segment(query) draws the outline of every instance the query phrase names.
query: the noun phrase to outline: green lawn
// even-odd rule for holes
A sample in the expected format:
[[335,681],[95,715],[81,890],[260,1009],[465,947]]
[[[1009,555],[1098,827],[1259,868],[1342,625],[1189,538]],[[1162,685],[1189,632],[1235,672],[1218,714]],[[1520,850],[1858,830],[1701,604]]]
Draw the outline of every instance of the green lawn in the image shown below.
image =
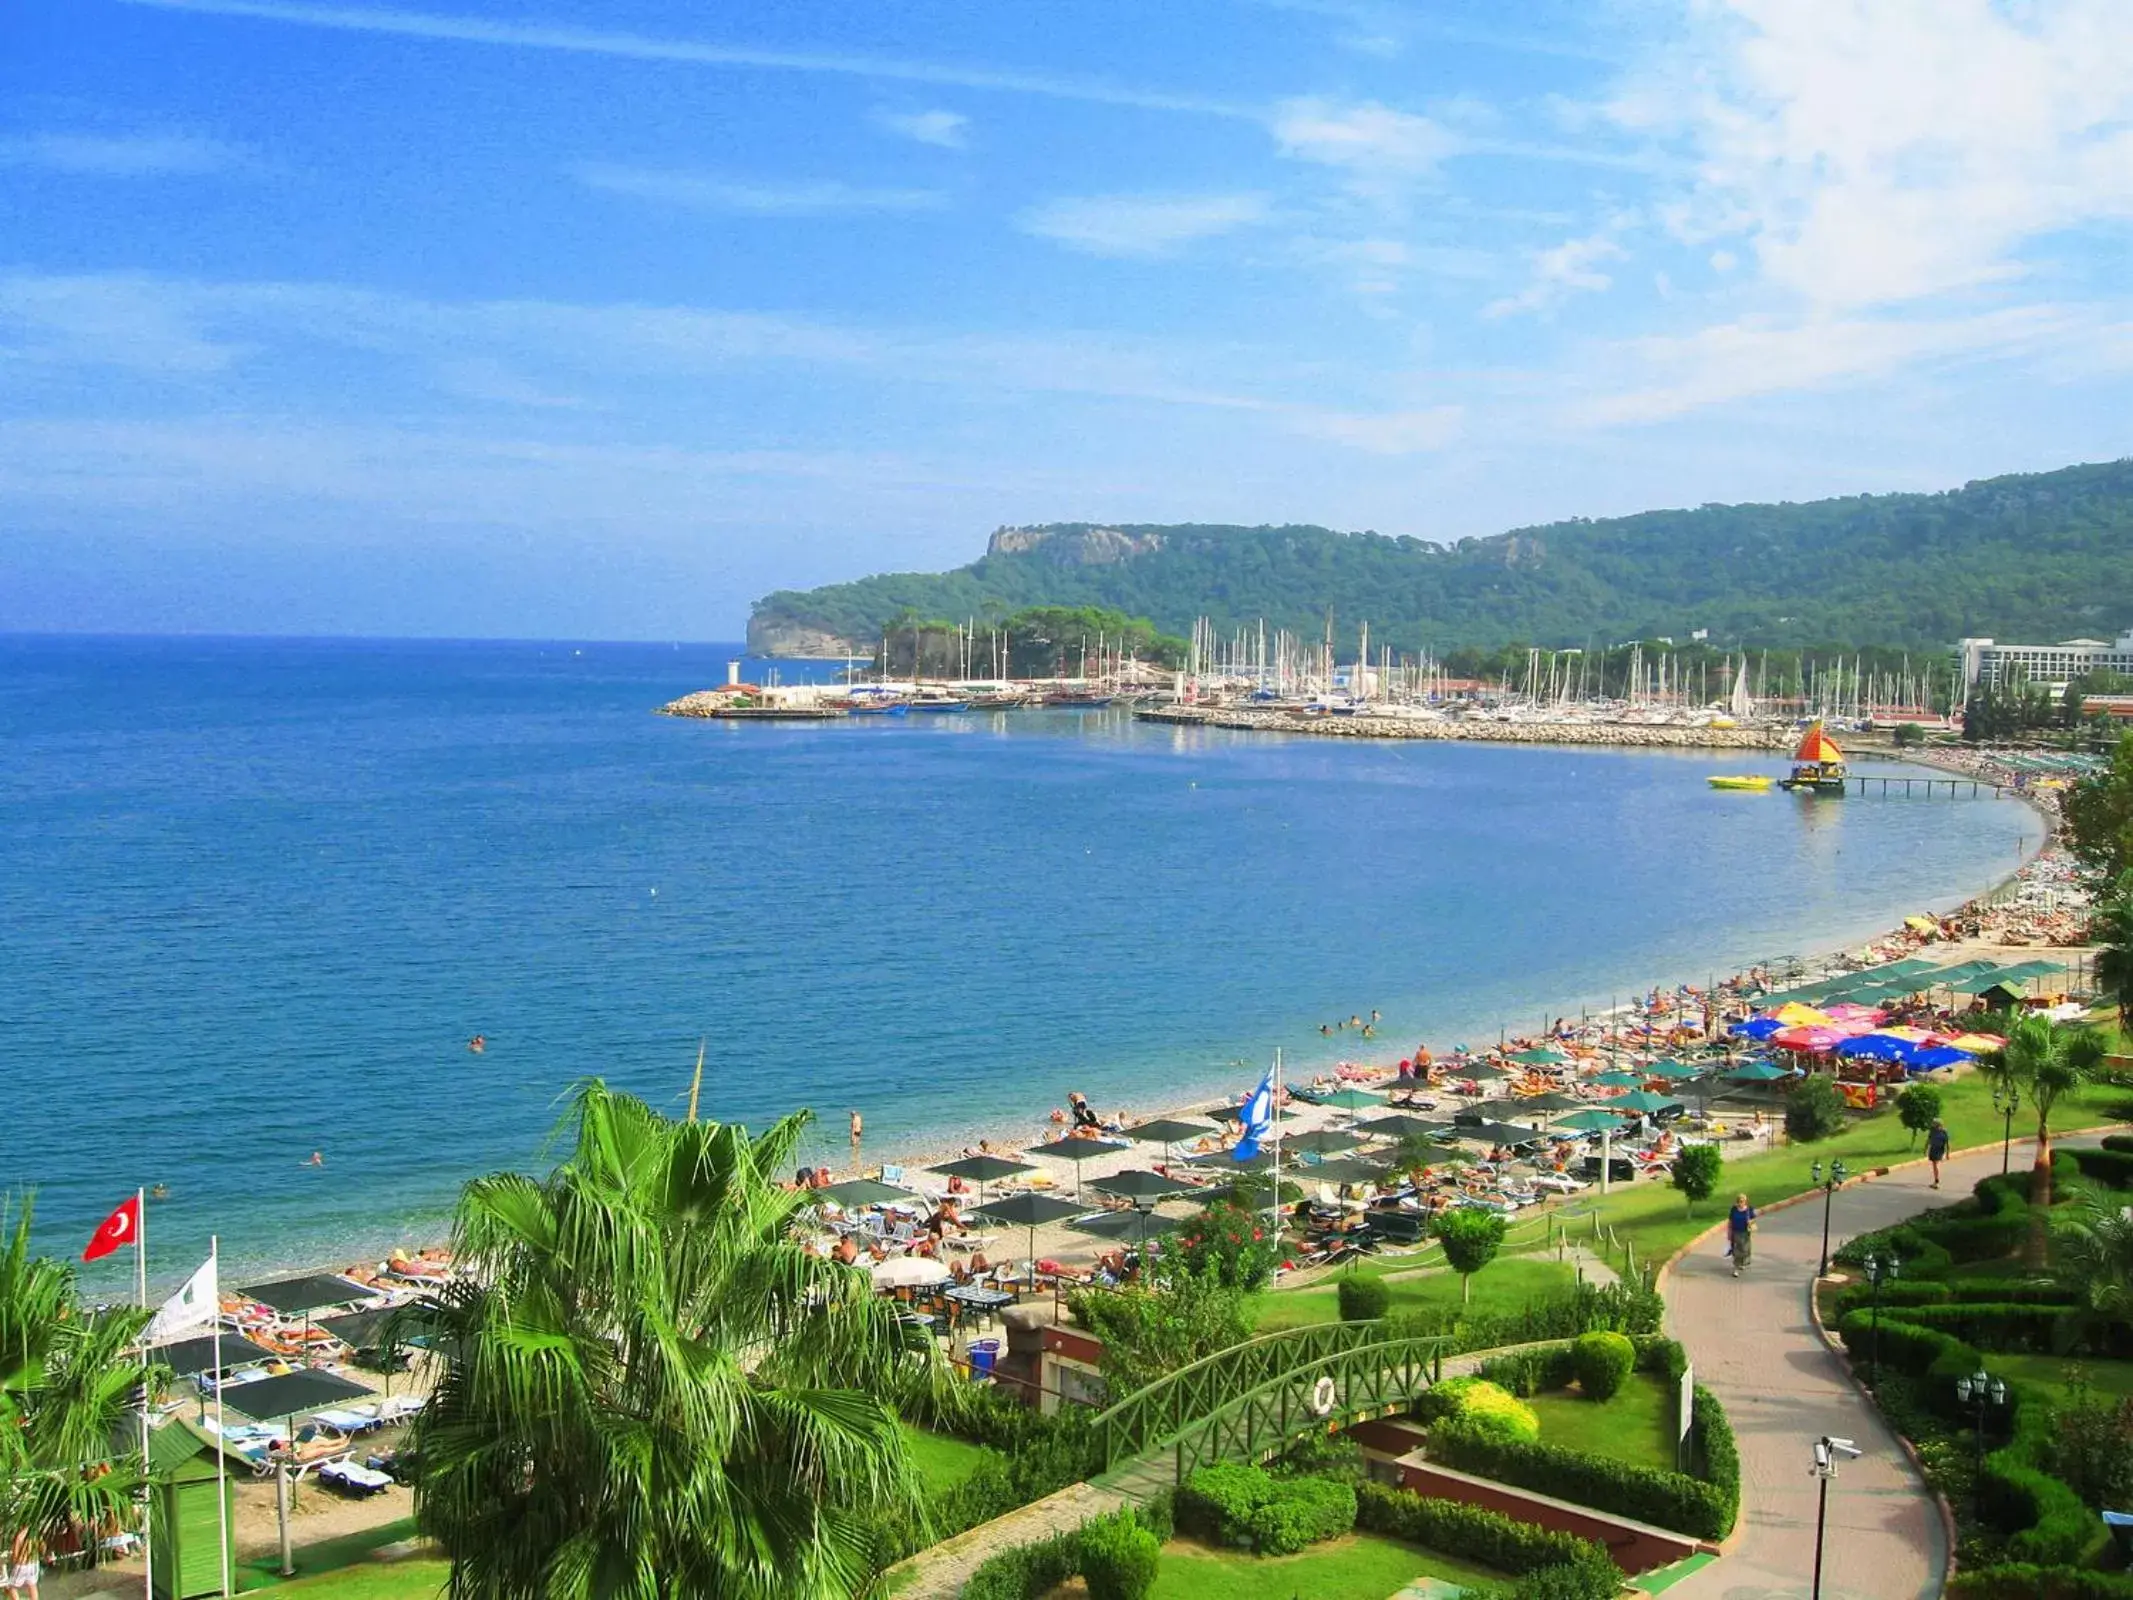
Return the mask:
[[1262,1558],[1244,1552],[1215,1549],[1181,1538],[1166,1544],[1151,1600],[1286,1600],[1293,1595],[1313,1600],[1386,1600],[1415,1578],[1434,1577],[1453,1581],[1504,1583],[1503,1574],[1372,1534],[1352,1534],[1318,1545],[1294,1556]]
[[[448,1580],[450,1569],[447,1562],[432,1560],[414,1560],[397,1563],[366,1563],[306,1579],[294,1580],[281,1586],[282,1592],[294,1596],[327,1597],[331,1600],[435,1600]],[[248,1590],[254,1586],[247,1580],[243,1586]]]
[[[312,1592],[343,1593],[330,1583],[345,1576],[373,1579],[382,1574],[399,1574],[401,1587],[358,1587],[347,1592],[358,1597],[435,1593],[436,1584],[409,1574],[435,1570],[439,1583],[446,1564],[438,1562],[373,1563],[368,1560],[371,1551],[381,1546],[414,1538],[417,1532],[412,1515],[353,1534],[299,1545],[294,1552],[299,1576],[284,1581],[279,1575],[277,1559],[239,1563],[238,1580],[240,1590],[286,1587]],[[324,1492],[313,1487],[298,1492]]]
[[985,1448],[953,1437],[924,1430],[906,1423],[901,1425],[907,1447],[927,1487],[932,1490],[948,1488],[960,1482],[995,1453]]
[[2133,1397],[2133,1361],[2023,1354],[1992,1354],[1986,1360],[1992,1371],[2049,1389],[2055,1399],[2062,1398],[2070,1386],[2067,1381],[2069,1373],[2077,1369],[2084,1377],[2091,1394],[2100,1398]]
[[[1577,1279],[1573,1266],[1538,1257],[1502,1257],[1472,1277],[1473,1310],[1512,1310],[1565,1293]],[[1306,1288],[1274,1290],[1259,1298],[1256,1327],[1262,1333],[1339,1320],[1336,1279],[1325,1279]],[[1386,1278],[1393,1297],[1391,1309],[1394,1313],[1460,1304],[1460,1277],[1443,1267],[1415,1270],[1413,1276],[1401,1276],[1401,1263],[1365,1263],[1360,1270],[1377,1269],[1374,1275]]]
[[1527,1401],[1541,1421],[1541,1442],[1612,1457],[1633,1464],[1670,1470],[1676,1467],[1673,1387],[1654,1374],[1635,1372],[1613,1398],[1600,1404],[1583,1398],[1576,1389],[1551,1391],[1530,1397]]

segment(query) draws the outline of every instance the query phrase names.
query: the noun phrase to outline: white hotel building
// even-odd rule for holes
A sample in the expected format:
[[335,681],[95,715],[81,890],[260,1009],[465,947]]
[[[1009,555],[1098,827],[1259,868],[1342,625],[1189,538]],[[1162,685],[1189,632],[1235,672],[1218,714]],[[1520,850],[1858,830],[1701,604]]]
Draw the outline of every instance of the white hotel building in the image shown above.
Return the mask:
[[2059,689],[2073,679],[2099,669],[2133,676],[2133,631],[2127,631],[2114,642],[2078,638],[2054,644],[2036,645],[2004,644],[1989,638],[1966,638],[1959,641],[1957,652],[1964,693],[1977,686],[1998,687],[2017,677],[2029,684]]

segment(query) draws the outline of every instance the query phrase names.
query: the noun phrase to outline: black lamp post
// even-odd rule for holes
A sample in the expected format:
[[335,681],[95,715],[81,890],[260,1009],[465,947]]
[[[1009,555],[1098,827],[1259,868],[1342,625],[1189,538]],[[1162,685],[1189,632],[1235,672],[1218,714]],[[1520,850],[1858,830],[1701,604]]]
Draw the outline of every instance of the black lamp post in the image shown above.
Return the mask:
[[2004,1382],[1981,1369],[1971,1375],[1957,1378],[1955,1386],[1959,1404],[1975,1407],[1974,1515],[1982,1520],[1982,1465],[1984,1453],[1985,1425],[1988,1408],[1995,1410],[2006,1406],[2009,1393]]
[[1818,1160],[1811,1163],[1811,1182],[1823,1186],[1825,1191],[1825,1206],[1820,1263],[1816,1275],[1818,1279],[1827,1275],[1828,1266],[1831,1207],[1834,1190],[1848,1177],[1847,1169],[1840,1158],[1832,1161],[1827,1179],[1823,1177],[1822,1163]]
[[2010,1167],[2011,1131],[2012,1118],[2020,1106],[2020,1097],[2017,1087],[2011,1083],[1995,1083],[1992,1089],[1992,1105],[2003,1113],[2003,1176],[2008,1175]]
[[1871,1334],[1868,1385],[1869,1389],[1878,1389],[1878,1314],[1879,1294],[1884,1281],[1894,1280],[1900,1276],[1900,1265],[1892,1250],[1885,1258],[1870,1252],[1861,1264],[1872,1290],[1870,1318]]

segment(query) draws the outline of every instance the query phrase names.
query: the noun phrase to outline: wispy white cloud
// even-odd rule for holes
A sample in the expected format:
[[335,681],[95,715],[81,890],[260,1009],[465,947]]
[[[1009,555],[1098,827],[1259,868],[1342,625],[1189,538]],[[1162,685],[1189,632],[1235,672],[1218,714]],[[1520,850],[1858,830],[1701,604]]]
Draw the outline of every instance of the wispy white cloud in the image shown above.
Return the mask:
[[496,21],[480,17],[399,8],[305,3],[301,0],[121,0],[131,5],[357,33],[705,66],[849,76],[883,81],[920,83],[1159,111],[1238,118],[1256,118],[1255,109],[1214,97],[1142,88],[1040,73],[844,53],[766,49],[582,27],[562,22]]
[[1612,224],[1604,231],[1565,241],[1535,253],[1529,286],[1515,294],[1497,299],[1486,306],[1482,315],[1490,319],[1552,310],[1577,293],[1605,291],[1612,286],[1612,277],[1600,268],[1602,263],[1624,259],[1627,253],[1615,238],[1616,227]]
[[2043,6],[1986,0],[1715,0],[1691,9],[1689,30],[1620,92],[1612,108],[1620,124],[1681,142],[1696,161],[1696,181],[1669,213],[1676,231],[1691,242],[1745,245],[1767,286],[1801,303],[1834,311],[1903,304],[2020,278],[2032,268],[2031,248],[2064,229],[2133,220],[2133,32],[2122,0],[2059,0]]
[[1023,230],[1089,254],[1109,257],[1150,259],[1171,256],[1187,245],[1257,224],[1269,215],[1265,196],[1241,193],[1204,195],[1105,195],[1054,199],[1025,212],[1018,221]]
[[236,166],[245,158],[238,148],[206,137],[170,133],[123,135],[48,132],[0,140],[0,165],[32,167],[75,175],[117,178],[207,175]]
[[1432,119],[1372,102],[1341,104],[1316,97],[1288,100],[1278,108],[1270,126],[1283,155],[1339,170],[1352,188],[1374,199],[1392,199],[1429,175],[1462,147],[1457,135]]
[[572,177],[589,188],[658,204],[701,210],[772,216],[818,216],[874,212],[906,212],[936,209],[945,204],[944,195],[929,190],[857,186],[834,180],[787,182],[743,181],[692,171],[648,168],[612,163],[578,163],[567,169]]
[[877,114],[877,123],[888,131],[920,143],[948,149],[963,149],[967,144],[970,119],[963,114],[943,109],[929,109],[909,112],[884,111]]
[[243,353],[238,344],[217,338],[205,327],[189,294],[173,292],[168,282],[143,274],[73,276],[22,273],[0,276],[0,357],[48,365],[115,368],[172,377],[192,377],[224,371]]
[[1573,410],[1578,421],[1603,425],[1653,423],[1703,408],[1753,398],[1889,379],[1920,363],[2031,354],[2077,342],[2091,318],[2072,309],[2037,305],[1944,319],[1901,319],[1861,316],[1757,317],[1703,327],[1689,334],[1613,343],[1601,352],[1611,385]]
[[1395,456],[1434,453],[1455,442],[1463,430],[1465,411],[1461,405],[1449,404],[1429,408],[1371,413],[1300,408],[1289,413],[1289,421],[1295,432],[1380,455]]

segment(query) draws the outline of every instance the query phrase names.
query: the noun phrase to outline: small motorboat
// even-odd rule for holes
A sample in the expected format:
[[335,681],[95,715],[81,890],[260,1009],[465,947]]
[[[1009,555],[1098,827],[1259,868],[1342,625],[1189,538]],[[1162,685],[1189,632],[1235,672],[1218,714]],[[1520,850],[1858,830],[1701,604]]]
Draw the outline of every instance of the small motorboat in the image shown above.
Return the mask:
[[1768,775],[1712,775],[1707,778],[1708,784],[1714,789],[1730,791],[1767,792],[1774,780]]

